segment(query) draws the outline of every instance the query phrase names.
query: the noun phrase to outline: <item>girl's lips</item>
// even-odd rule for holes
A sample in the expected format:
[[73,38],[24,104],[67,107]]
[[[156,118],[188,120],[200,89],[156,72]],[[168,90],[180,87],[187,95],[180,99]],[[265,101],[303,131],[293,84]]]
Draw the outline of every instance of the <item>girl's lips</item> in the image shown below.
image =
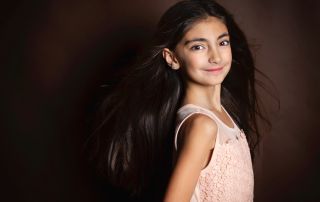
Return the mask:
[[213,72],[217,72],[223,69],[223,67],[216,67],[218,68],[213,68],[205,69],[205,71]]

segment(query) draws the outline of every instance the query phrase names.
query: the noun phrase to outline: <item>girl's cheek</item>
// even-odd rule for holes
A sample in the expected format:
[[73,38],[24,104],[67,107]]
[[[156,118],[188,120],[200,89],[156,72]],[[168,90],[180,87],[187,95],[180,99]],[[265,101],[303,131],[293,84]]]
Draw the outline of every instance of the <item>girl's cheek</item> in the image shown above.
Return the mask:
[[225,61],[227,62],[232,60],[232,57],[231,52],[227,51],[222,54],[222,55]]

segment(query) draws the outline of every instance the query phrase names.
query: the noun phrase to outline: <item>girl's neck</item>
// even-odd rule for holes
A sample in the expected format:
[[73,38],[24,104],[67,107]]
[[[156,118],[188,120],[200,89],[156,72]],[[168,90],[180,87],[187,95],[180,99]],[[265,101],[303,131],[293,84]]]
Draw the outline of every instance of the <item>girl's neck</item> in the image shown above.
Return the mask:
[[182,105],[191,104],[197,105],[201,107],[203,107],[207,109],[216,111],[221,112],[222,110],[220,95],[221,91],[221,84],[217,84],[217,85],[209,87],[205,87],[197,85],[190,85],[186,87],[186,93]]

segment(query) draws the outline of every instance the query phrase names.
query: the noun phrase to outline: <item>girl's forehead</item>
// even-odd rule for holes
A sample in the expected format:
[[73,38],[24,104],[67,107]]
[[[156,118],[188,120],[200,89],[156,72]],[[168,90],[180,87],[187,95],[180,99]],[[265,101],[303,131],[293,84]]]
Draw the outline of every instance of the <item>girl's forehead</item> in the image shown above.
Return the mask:
[[184,38],[190,38],[197,37],[200,35],[205,35],[218,36],[222,33],[228,32],[228,30],[226,26],[222,21],[222,20],[216,17],[213,17],[211,16],[204,19],[199,20],[193,23],[184,35],[183,39]]

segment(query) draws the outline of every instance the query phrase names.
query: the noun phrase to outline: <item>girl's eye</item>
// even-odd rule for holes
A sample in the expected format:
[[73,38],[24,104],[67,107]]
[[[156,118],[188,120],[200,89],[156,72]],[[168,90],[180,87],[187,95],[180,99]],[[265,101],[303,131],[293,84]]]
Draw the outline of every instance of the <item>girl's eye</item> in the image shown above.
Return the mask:
[[231,43],[230,42],[229,40],[225,40],[221,42],[220,41],[220,46],[227,46]]
[[192,46],[191,49],[192,50],[200,50],[204,49],[204,46],[200,45],[194,45],[196,46]]

